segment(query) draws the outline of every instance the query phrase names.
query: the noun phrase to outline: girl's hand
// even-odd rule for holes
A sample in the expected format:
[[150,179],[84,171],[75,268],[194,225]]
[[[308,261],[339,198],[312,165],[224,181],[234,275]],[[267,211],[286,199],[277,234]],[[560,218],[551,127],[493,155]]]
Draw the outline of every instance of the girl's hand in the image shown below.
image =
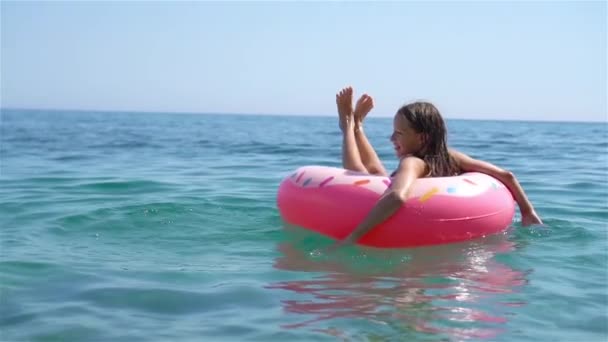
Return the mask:
[[372,110],[374,106],[374,102],[372,97],[364,93],[358,100],[355,107],[353,114],[354,114],[355,123],[357,128],[360,127],[364,119],[368,113]]
[[330,253],[331,253],[343,247],[351,245],[355,245],[357,240],[356,236],[353,232],[349,234],[349,235],[342,239],[338,239],[331,245],[325,250]]
[[534,210],[530,211],[532,212],[522,213],[522,226],[528,226],[536,224],[540,225],[544,224],[540,218]]

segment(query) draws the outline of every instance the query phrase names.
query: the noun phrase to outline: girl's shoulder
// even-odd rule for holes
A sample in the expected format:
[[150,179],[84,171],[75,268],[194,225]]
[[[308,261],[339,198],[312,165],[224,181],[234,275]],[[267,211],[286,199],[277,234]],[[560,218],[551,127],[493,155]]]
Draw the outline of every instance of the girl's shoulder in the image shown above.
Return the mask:
[[391,173],[390,176],[392,178],[396,175],[399,169],[403,163],[408,162],[414,161],[424,165],[425,171],[425,176],[423,177],[428,177],[431,171],[429,166],[426,161],[412,154],[410,154],[399,158],[399,164],[398,168]]

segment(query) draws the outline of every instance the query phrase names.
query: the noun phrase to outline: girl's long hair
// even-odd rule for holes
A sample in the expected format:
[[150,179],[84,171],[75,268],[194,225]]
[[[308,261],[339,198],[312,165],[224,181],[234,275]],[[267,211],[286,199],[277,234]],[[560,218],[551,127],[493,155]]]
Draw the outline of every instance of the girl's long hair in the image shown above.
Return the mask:
[[442,177],[458,175],[461,171],[455,160],[450,156],[447,146],[447,130],[443,119],[437,108],[433,104],[426,102],[415,102],[404,106],[399,109],[398,113],[405,116],[411,126],[417,133],[421,133],[423,137],[422,148],[413,155],[425,161],[430,170],[429,177]]

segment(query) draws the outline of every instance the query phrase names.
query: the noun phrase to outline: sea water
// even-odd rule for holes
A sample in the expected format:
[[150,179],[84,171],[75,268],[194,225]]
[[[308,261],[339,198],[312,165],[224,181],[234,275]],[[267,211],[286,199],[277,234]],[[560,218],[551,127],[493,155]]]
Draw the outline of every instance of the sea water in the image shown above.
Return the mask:
[[[332,240],[282,222],[276,204],[277,185],[297,167],[305,165],[340,166],[341,139],[336,117],[282,116],[2,110],[1,123],[0,196],[0,340],[5,341],[309,341],[313,340],[382,341],[604,341],[608,338],[607,249],[608,207],[608,144],[606,123],[571,123],[447,120],[450,146],[513,171],[546,225],[522,228],[518,214],[506,233],[464,243],[412,249],[384,250],[349,246],[332,254],[323,253]],[[397,166],[388,138],[392,131],[391,118],[369,118],[365,130],[388,170]]]

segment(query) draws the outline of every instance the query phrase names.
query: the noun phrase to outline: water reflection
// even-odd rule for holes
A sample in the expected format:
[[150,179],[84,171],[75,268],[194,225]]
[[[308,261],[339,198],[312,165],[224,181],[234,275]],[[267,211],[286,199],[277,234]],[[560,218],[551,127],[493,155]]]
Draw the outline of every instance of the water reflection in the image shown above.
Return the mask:
[[[297,241],[287,241],[278,245],[280,254],[275,261],[274,267],[284,270],[303,272],[306,279],[275,282],[268,287],[292,292],[282,301],[284,310],[288,313],[303,316],[296,323],[284,325],[284,328],[309,328],[335,336],[343,336],[354,331],[352,325],[357,324],[356,331],[365,330],[358,319],[363,319],[368,324],[379,323],[385,327],[383,333],[403,335],[404,331],[415,334],[447,335],[452,338],[493,338],[501,332],[513,307],[526,304],[516,299],[518,288],[526,284],[526,274],[496,260],[496,255],[509,253],[515,249],[514,243],[507,240],[503,234],[488,238],[466,243],[412,249],[386,250],[356,248],[333,255],[318,254],[312,249],[300,246]],[[349,326],[340,329],[336,328],[337,321],[350,320]]]

